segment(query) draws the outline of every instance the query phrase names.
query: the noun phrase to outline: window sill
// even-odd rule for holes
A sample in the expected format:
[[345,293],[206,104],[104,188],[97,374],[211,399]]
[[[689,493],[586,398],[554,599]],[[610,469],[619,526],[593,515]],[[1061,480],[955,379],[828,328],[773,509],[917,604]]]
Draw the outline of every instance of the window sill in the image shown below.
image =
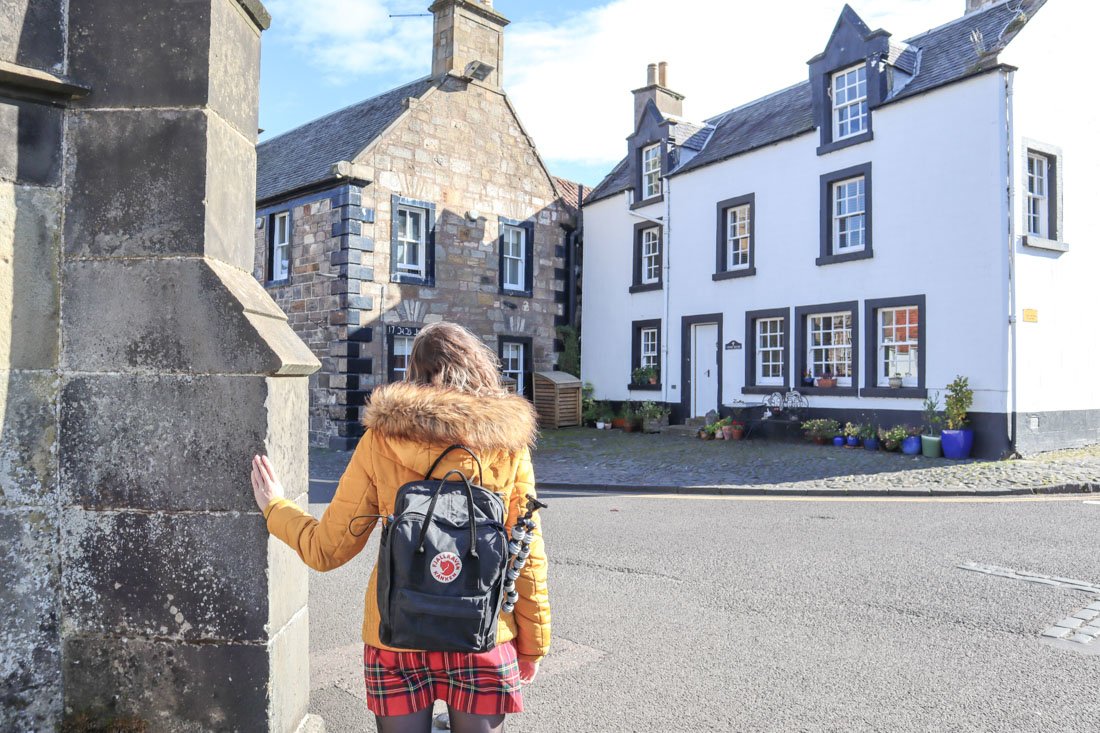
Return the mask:
[[633,203],[629,206],[630,210],[635,210],[643,208],[662,202],[665,199],[663,194]]
[[634,293],[652,291],[657,291],[662,289],[664,283],[658,282],[657,283],[641,284],[632,285],[629,289],[629,293]]
[[844,254],[820,256],[815,261],[816,265],[820,266],[867,259],[873,258],[873,251],[868,247],[863,250]]
[[855,387],[838,387],[825,388],[819,387],[800,387],[799,392],[804,395],[832,396],[845,397],[855,397],[859,396],[859,390]]
[[282,287],[290,284],[290,280],[289,275],[288,277],[276,280],[271,280],[264,282],[264,288]]
[[390,280],[393,283],[434,287],[435,283],[433,277],[426,277],[397,273],[391,273]]
[[628,385],[628,390],[639,391],[660,391],[662,387],[661,383],[653,384],[636,384],[632,383]]
[[532,290],[515,290],[502,287],[499,290],[499,294],[506,297],[529,298],[533,297]]
[[817,155],[824,155],[842,149],[873,140],[873,131],[869,130],[865,132],[837,141],[833,141],[822,145],[817,148]]
[[752,265],[751,267],[734,270],[725,271],[712,274],[712,281],[718,281],[753,276],[756,274],[756,268]]
[[903,387],[899,388],[881,387],[864,387],[860,392],[860,397],[925,399],[927,396],[927,389],[922,387]]
[[1032,235],[1024,235],[1021,241],[1024,246],[1039,249],[1058,252],[1065,252],[1069,251],[1069,245],[1064,242],[1044,238]]
[[777,392],[785,393],[790,390],[790,386],[786,384],[781,385],[763,386],[758,385],[748,386],[741,387],[741,394],[761,395],[770,394]]

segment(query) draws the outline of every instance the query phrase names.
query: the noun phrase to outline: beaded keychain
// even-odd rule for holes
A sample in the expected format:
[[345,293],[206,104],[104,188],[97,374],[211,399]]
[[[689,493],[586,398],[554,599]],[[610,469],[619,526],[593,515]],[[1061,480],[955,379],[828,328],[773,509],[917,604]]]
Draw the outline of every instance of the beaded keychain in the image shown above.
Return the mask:
[[521,570],[529,557],[535,523],[533,517],[536,510],[546,508],[546,504],[539,501],[532,495],[527,495],[527,510],[523,517],[517,520],[512,530],[508,550],[511,560],[506,574],[504,589],[506,597],[503,607],[503,612],[512,612],[518,599],[518,593],[515,587],[515,582]]

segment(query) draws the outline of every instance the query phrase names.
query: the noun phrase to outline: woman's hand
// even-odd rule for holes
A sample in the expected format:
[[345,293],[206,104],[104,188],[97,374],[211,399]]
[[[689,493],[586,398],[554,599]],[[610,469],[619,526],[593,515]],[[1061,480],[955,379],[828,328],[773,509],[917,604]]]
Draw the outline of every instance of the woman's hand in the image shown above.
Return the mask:
[[272,500],[278,498],[283,498],[284,494],[283,489],[275,474],[275,471],[268,457],[256,455],[252,460],[251,480],[255,500],[261,512],[264,512]]
[[520,681],[523,684],[530,684],[536,677],[539,667],[539,662],[535,662],[520,660],[518,662],[519,667]]

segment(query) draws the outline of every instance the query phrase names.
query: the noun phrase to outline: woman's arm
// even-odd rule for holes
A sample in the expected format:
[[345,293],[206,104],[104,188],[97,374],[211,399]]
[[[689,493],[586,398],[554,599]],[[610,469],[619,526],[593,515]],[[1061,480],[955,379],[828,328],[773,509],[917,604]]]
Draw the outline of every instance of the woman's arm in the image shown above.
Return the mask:
[[[362,520],[356,518],[379,513],[376,488],[373,479],[370,451],[372,439],[371,431],[367,431],[359,443],[347,468],[341,478],[332,501],[319,522],[291,501],[283,497],[273,470],[258,472],[259,486],[257,486],[257,469],[254,461],[253,484],[258,504],[266,497],[269,501],[263,509],[269,532],[294,549],[308,566],[322,572],[339,567],[357,554],[365,545],[374,526],[373,516]],[[277,494],[271,487],[272,481],[277,489]],[[258,468],[263,468],[264,457]]]
[[[517,652],[521,665],[521,675],[525,682],[533,678],[538,668],[538,663],[549,650],[551,624],[547,580],[547,562],[538,513],[533,516],[534,524],[529,556],[516,581],[516,589],[519,596],[514,612],[517,629]],[[528,495],[535,496],[533,469],[528,449],[524,449],[520,457],[515,486],[511,499],[512,505],[510,516],[522,516],[525,511]]]

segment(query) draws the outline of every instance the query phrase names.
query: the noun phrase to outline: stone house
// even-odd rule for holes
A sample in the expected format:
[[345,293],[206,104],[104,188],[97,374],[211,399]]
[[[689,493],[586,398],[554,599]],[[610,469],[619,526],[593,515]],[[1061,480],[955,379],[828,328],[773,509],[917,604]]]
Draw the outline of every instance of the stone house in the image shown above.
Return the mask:
[[402,378],[413,337],[424,324],[444,319],[460,323],[485,340],[501,357],[504,372],[529,396],[533,371],[554,368],[561,345],[554,328],[576,322],[576,298],[568,295],[575,282],[578,208],[576,184],[563,186],[548,172],[502,86],[504,19],[487,0],[438,0],[429,9],[434,15],[432,74],[320,118],[259,145],[254,273],[289,317],[291,325],[321,360],[322,369],[311,378],[310,443],[344,449],[352,447],[360,434],[360,409],[374,386]]
[[[585,340],[602,346],[584,351],[582,374],[602,400],[656,400],[671,406],[674,421],[732,409],[795,388],[809,398],[811,416],[882,425],[920,425],[924,399],[942,395],[957,374],[967,376],[975,398],[969,414],[976,454],[990,458],[1100,442],[1100,387],[1091,376],[1100,348],[1088,337],[1100,254],[1089,200],[1100,172],[1097,106],[1068,79],[1072,69],[1086,68],[1100,12],[1095,4],[1018,0],[959,0],[959,16],[907,40],[869,26],[847,5],[799,83],[693,123],[683,119],[683,97],[668,88],[665,70],[651,67],[647,85],[635,91],[626,155],[585,200],[585,278],[601,283],[584,297]],[[631,379],[634,368],[655,369],[656,384]]]

